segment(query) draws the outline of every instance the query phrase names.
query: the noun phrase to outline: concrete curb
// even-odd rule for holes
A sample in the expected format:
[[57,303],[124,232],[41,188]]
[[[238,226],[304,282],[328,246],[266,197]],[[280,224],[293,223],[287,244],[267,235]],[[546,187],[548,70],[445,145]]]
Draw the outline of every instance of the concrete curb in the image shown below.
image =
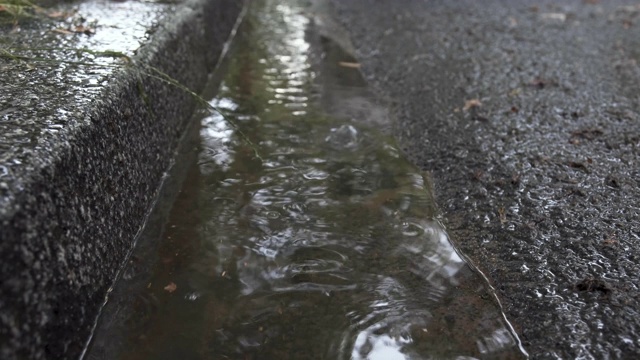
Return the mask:
[[[77,358],[81,353],[96,321],[96,317],[144,222],[196,103],[189,94],[160,80],[142,74],[134,67],[125,67],[114,71],[110,80],[81,112],[68,115],[78,117],[76,127],[57,142],[35,147],[33,166],[21,171],[11,170],[17,177],[0,191],[2,208],[0,212],[0,249],[2,282],[0,286],[0,357],[7,359]],[[243,2],[230,0],[192,0],[174,7],[175,12],[161,22],[154,33],[133,58],[135,63],[148,65],[165,73],[191,89],[199,91],[207,81],[207,74],[213,69],[242,10]]]

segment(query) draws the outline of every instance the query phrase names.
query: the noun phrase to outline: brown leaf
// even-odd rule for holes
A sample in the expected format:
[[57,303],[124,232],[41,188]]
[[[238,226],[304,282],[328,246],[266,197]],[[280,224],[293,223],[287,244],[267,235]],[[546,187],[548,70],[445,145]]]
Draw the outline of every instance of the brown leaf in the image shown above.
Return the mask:
[[473,108],[476,108],[482,106],[482,104],[479,99],[469,99],[471,100],[466,100],[463,109],[465,111],[467,111]]
[[170,293],[174,292],[177,288],[177,285],[175,283],[171,282],[166,286],[165,285],[164,290]]

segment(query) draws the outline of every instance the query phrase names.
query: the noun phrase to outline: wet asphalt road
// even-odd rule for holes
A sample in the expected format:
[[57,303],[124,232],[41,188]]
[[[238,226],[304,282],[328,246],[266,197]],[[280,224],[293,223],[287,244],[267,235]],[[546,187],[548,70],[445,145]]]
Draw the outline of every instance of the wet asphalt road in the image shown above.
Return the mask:
[[409,158],[432,175],[444,220],[455,243],[494,283],[507,315],[533,359],[574,358],[640,358],[640,153],[640,1],[495,1],[372,1],[333,1],[335,15],[348,31],[365,75],[374,88],[391,101],[397,119],[396,134]]

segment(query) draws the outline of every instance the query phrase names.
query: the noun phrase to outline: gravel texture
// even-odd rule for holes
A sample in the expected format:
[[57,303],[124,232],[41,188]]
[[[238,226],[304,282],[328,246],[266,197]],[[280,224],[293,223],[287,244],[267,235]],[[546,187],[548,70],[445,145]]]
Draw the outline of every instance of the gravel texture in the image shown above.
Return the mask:
[[[48,20],[23,20],[18,28],[3,25],[0,45],[3,51],[0,60],[0,270],[0,359],[78,358],[84,348],[105,298],[128,254],[151,206],[196,102],[187,92],[158,79],[161,71],[196,92],[203,87],[218,59],[242,9],[242,1],[224,0],[214,1],[190,0],[182,3],[170,4],[89,1],[71,4],[83,18],[96,17],[97,23],[82,23],[93,30],[74,34],[51,30],[61,27],[78,31],[76,20],[53,24]],[[120,26],[113,29],[106,14],[114,15]],[[8,53],[29,58],[22,60],[10,57]],[[117,50],[116,56],[108,56],[107,50]]]

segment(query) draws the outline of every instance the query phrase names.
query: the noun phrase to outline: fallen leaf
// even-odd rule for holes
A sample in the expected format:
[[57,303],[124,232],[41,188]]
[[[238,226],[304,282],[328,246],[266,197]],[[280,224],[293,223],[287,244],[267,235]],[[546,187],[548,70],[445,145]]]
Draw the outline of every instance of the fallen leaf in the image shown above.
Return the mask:
[[463,108],[464,111],[467,111],[473,108],[476,108],[482,106],[482,104],[479,99],[469,99],[471,100],[466,100],[464,105]]
[[177,288],[177,285],[175,283],[171,282],[166,286],[165,285],[164,290],[170,293],[174,292]]
[[350,62],[346,62],[342,61],[338,63],[338,65],[344,67],[348,68],[352,68],[357,69],[361,67],[361,65],[360,63]]

